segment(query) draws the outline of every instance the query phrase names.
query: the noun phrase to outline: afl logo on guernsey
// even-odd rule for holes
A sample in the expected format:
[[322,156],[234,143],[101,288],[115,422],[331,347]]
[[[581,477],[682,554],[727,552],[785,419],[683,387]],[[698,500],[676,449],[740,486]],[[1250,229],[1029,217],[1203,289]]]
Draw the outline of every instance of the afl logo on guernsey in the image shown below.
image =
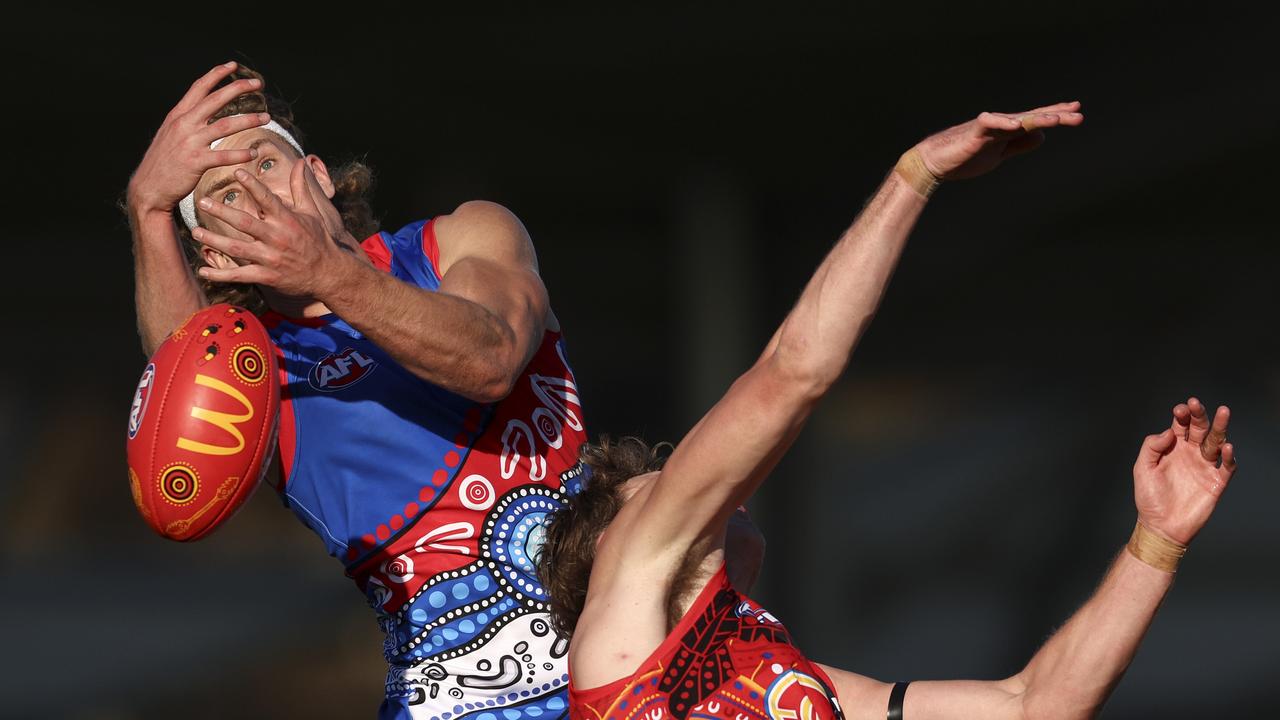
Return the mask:
[[155,372],[155,364],[150,362],[144,371],[135,392],[130,411],[128,427],[128,437],[131,441],[136,436],[144,417]]
[[314,366],[308,376],[309,384],[315,389],[326,392],[332,392],[346,388],[361,380],[376,368],[376,362],[360,351],[348,347],[338,353],[326,356]]

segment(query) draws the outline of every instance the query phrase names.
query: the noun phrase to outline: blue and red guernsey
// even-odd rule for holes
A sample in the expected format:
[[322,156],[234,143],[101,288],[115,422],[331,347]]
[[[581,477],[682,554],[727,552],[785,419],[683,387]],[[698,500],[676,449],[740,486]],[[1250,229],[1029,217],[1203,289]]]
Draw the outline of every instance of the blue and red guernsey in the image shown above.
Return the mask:
[[[390,665],[382,716],[435,720],[513,720],[524,717],[550,719],[567,715],[567,643],[552,632],[546,595],[536,577],[535,560],[543,538],[543,521],[580,482],[579,447],[585,440],[582,407],[559,333],[549,332],[507,399],[489,405],[472,401],[416,377],[336,315],[298,320],[267,312],[264,320],[279,351],[282,384],[280,447],[284,501],[323,541],[366,595],[386,635],[385,654]],[[391,234],[380,232],[361,244],[378,268],[430,292],[439,289],[438,253],[431,221],[420,221]]]
[[632,674],[593,689],[570,688],[571,720],[844,720],[833,684],[820,667],[807,660],[793,644],[788,632],[774,616],[733,588],[722,565],[668,636]]

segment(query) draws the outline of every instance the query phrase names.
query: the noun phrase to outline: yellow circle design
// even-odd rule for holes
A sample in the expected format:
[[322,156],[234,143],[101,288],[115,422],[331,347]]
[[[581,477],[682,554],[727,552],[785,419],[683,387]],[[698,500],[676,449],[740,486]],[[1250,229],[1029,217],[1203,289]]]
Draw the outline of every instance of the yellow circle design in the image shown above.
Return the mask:
[[268,368],[267,362],[261,351],[253,344],[245,343],[235,347],[230,355],[229,362],[230,368],[237,378],[249,386],[255,386],[260,384],[266,379]]
[[174,464],[165,468],[161,474],[158,483],[159,490],[165,499],[172,504],[179,506],[187,505],[196,498],[199,488],[199,481],[197,472],[191,467],[181,464]]

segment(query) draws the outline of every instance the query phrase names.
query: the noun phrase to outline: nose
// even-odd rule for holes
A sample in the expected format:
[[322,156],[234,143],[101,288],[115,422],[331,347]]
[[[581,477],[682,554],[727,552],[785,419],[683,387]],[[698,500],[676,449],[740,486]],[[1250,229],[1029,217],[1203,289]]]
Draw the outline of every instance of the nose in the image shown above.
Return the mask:
[[287,180],[276,177],[270,180],[267,184],[268,189],[276,196],[285,207],[292,208],[295,206],[292,195],[292,191]]

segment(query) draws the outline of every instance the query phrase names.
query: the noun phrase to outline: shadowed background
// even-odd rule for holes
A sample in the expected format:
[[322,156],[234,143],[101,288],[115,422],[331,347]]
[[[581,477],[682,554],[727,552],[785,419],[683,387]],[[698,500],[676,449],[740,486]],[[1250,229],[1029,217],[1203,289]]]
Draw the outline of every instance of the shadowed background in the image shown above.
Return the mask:
[[158,540],[135,514],[124,475],[125,413],[144,362],[134,330],[129,232],[114,204],[163,117],[195,77],[228,58],[251,64],[293,105],[309,149],[331,163],[360,155],[379,172],[374,206],[389,231],[478,197],[505,203],[530,229],[584,395],[590,430],[676,440],[756,356],[821,258],[903,150],[925,135],[988,109],[1013,112],[1060,100],[1083,100],[1085,126],[1051,132],[1047,146],[978,180],[943,187],[932,201],[852,367],[750,507],[771,541],[757,597],[786,623],[811,657],[886,680],[1010,675],[1088,595],[1133,526],[1131,466],[1142,436],[1166,425],[1170,406],[1191,394],[1232,407],[1242,470],[1189,557],[1139,656],[1102,716],[1112,718],[1272,717],[1280,697],[1280,586],[1279,469],[1280,373],[1275,365],[1277,93],[1259,19],[1195,5],[1066,7],[853,4],[805,9],[751,3],[678,9],[422,8],[313,21],[224,7],[202,9],[208,18],[71,14],[10,22],[3,32],[14,129],[6,133],[9,275],[0,288],[13,327],[0,374],[0,449],[8,460],[0,488],[0,715],[7,717],[373,717],[385,669],[373,614],[318,541],[266,490],[215,536],[188,546]]

